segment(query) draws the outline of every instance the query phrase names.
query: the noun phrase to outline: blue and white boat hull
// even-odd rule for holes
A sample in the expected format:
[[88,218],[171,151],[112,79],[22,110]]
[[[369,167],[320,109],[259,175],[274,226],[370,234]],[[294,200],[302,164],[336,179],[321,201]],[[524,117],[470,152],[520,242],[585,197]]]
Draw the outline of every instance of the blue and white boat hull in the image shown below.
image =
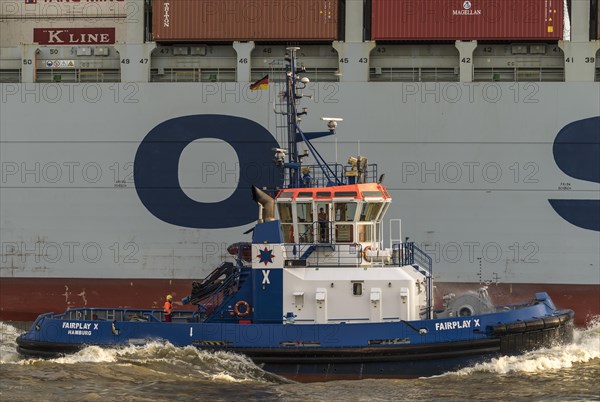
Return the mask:
[[[569,310],[556,310],[546,294],[536,294],[536,301],[528,306],[511,306],[509,311],[473,316],[426,320],[377,323],[329,324],[233,324],[194,322],[194,312],[179,312],[178,321],[171,323],[160,322],[154,318],[161,311],[149,310],[82,309],[68,311],[62,315],[46,314],[38,317],[31,329],[17,339],[19,353],[40,357],[51,357],[76,352],[88,346],[116,347],[143,344],[153,341],[169,342],[177,346],[192,346],[211,351],[227,351],[246,355],[266,370],[299,381],[393,377],[404,378],[437,375],[502,355],[511,355],[538,348],[571,341],[573,334],[573,312]],[[96,316],[96,320],[72,320],[78,313],[83,316]],[[112,321],[103,319],[112,314],[119,318]]]

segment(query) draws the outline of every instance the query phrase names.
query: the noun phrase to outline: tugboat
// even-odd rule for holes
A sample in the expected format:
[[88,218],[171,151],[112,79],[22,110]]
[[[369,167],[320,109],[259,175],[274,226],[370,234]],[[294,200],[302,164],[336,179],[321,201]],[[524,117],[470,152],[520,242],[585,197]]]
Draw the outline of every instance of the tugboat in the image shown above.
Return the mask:
[[[179,346],[193,345],[207,351],[227,351],[246,355],[266,370],[294,380],[305,381],[375,378],[406,378],[437,375],[502,355],[518,354],[533,349],[572,341],[574,311],[557,309],[547,293],[536,293],[527,304],[494,306],[485,287],[460,296],[445,295],[443,309],[434,309],[432,259],[413,242],[402,241],[399,218],[390,220],[390,237],[384,245],[384,217],[392,200],[375,165],[362,156],[350,157],[346,166],[326,163],[310,140],[333,134],[341,119],[324,116],[328,132],[304,133],[298,124],[308,110],[298,108],[308,79],[300,77],[296,57],[298,48],[288,48],[279,106],[274,104],[275,112],[286,117],[287,148],[275,148],[275,162],[283,176],[283,186],[278,189],[252,188],[252,195],[258,206],[258,220],[252,231],[252,241],[233,244],[228,249],[233,261],[223,263],[203,280],[193,283],[191,294],[182,301],[196,307],[187,311],[173,310],[171,322],[165,322],[163,310],[108,308],[72,308],[61,314],[48,313],[40,315],[29,330],[18,338],[18,351],[23,355],[49,357],[75,352],[89,345],[116,347],[160,340]],[[309,156],[315,159],[315,165],[303,164]],[[299,143],[304,143],[307,149],[299,154]]]

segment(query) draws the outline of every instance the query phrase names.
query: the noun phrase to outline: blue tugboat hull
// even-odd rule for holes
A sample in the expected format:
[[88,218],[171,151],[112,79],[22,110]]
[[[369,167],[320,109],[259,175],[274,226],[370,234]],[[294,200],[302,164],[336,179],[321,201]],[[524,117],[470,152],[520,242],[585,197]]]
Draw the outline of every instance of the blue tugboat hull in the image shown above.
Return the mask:
[[478,316],[407,322],[394,322],[374,324],[291,324],[227,324],[179,322],[171,323],[144,321],[80,321],[67,319],[66,314],[55,316],[49,314],[40,316],[29,331],[18,338],[18,351],[23,355],[47,358],[76,352],[87,346],[117,347],[142,344],[157,340],[169,342],[177,346],[194,346],[206,351],[227,351],[246,355],[267,371],[298,381],[322,381],[338,379],[384,378],[407,378],[437,375],[464,367],[502,355],[510,355],[573,340],[573,314],[572,310],[550,311],[546,302],[533,305],[512,311]]

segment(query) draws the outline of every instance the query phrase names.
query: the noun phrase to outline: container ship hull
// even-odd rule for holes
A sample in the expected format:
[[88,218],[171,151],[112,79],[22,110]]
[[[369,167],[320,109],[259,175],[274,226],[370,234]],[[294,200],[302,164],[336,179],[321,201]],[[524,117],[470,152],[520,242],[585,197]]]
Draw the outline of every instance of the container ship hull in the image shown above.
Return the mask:
[[[134,279],[80,278],[2,278],[2,305],[11,307],[2,309],[2,319],[10,321],[33,321],[37,316],[37,311],[60,311],[66,307],[101,306],[109,306],[117,308],[161,308],[161,297],[166,290],[181,297],[189,293],[191,279]],[[572,308],[584,316],[574,319],[577,325],[584,325],[598,315],[597,305],[599,300],[598,285],[579,285],[541,284],[501,284],[488,288],[490,298],[501,303],[516,303],[520,301],[529,301],[533,292],[544,290],[557,299],[555,304]],[[477,283],[458,283],[442,282],[436,284],[436,305],[442,306],[442,296],[446,294],[475,290],[479,287]]]
[[[43,311],[90,306],[157,307],[166,293],[185,297],[192,280],[204,277],[226,256],[229,244],[245,240],[255,205],[250,198],[250,184],[269,186],[279,183],[272,165],[278,123],[271,115],[272,103],[277,101],[277,90],[253,91],[241,83],[132,84],[2,84],[0,216],[1,233],[0,270],[1,320],[30,320]],[[600,312],[600,233],[598,172],[600,103],[598,83],[311,83],[305,91],[326,115],[344,117],[344,136],[337,141],[319,140],[325,159],[343,161],[351,155],[377,155],[379,173],[390,172],[387,184],[395,199],[388,216],[400,216],[400,207],[413,212],[400,221],[391,220],[381,229],[393,239],[408,237],[433,256],[438,305],[446,294],[486,286],[497,303],[518,302],[537,291],[547,291],[559,307],[575,309],[579,324]],[[302,123],[309,130],[322,130],[320,120],[313,118]]]

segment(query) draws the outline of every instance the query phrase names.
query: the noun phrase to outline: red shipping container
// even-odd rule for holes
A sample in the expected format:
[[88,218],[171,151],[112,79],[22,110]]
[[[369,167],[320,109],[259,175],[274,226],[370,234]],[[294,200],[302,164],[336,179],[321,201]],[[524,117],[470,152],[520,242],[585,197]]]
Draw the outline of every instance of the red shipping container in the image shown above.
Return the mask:
[[153,0],[152,32],[154,41],[246,41],[250,40],[263,41],[337,40],[339,36],[338,31],[338,0]]
[[372,0],[371,40],[560,40],[563,34],[563,0]]
[[597,39],[600,40],[600,1],[597,5]]

